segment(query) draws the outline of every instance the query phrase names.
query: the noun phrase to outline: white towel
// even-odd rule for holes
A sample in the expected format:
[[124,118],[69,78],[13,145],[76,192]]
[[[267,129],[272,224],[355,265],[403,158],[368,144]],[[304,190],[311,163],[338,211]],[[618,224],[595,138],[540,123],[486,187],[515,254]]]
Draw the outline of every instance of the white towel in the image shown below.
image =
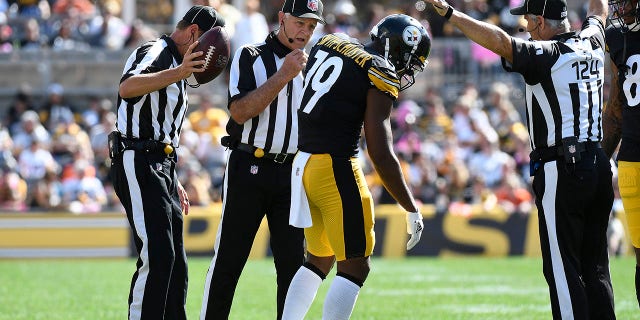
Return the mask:
[[303,175],[306,164],[311,155],[311,154],[299,151],[295,157],[292,165],[291,184],[291,202],[289,224],[295,227],[302,228],[307,228],[312,226],[311,214],[307,197],[303,182]]

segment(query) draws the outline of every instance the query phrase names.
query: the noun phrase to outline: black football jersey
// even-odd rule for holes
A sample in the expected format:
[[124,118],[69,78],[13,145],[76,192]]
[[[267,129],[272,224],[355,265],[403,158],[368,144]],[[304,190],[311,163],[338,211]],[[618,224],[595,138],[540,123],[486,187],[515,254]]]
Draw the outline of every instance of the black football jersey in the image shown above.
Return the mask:
[[367,52],[359,42],[343,34],[330,34],[321,38],[311,51],[307,65],[305,81],[301,102],[298,110],[299,132],[299,150],[315,154],[329,154],[340,157],[351,157],[357,155],[367,101],[368,89],[375,88],[386,94],[393,100],[397,99],[400,83],[393,65],[381,56]]
[[[618,160],[629,161],[640,161],[640,31],[623,33],[610,25],[606,30],[607,51],[609,52],[611,60],[615,63],[619,72],[617,76],[623,102],[623,106],[622,115],[623,119],[622,132],[622,143],[618,155]],[[625,47],[625,36],[626,38],[626,50]]]

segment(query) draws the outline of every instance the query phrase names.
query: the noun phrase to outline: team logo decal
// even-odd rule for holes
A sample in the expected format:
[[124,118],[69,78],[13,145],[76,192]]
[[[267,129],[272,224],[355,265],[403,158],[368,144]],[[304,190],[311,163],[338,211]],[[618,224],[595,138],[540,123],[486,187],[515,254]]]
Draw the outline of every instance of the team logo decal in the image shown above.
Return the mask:
[[258,173],[258,166],[256,165],[252,165],[250,168],[250,173],[255,175],[256,174]]
[[416,45],[420,42],[421,38],[421,34],[419,29],[416,26],[410,25],[404,29],[403,34],[403,39],[404,41],[407,45],[412,47]]
[[308,8],[314,12],[318,10],[318,1],[316,0],[308,0],[307,3],[307,8]]

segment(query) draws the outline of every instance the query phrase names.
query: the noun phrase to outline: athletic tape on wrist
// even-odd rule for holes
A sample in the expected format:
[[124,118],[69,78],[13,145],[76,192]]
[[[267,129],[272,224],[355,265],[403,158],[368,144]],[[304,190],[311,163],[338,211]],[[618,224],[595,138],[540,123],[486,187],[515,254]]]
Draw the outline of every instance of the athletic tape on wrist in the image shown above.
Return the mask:
[[454,10],[452,6],[450,4],[447,10],[447,11],[444,16],[445,18],[445,19],[449,20],[452,15]]

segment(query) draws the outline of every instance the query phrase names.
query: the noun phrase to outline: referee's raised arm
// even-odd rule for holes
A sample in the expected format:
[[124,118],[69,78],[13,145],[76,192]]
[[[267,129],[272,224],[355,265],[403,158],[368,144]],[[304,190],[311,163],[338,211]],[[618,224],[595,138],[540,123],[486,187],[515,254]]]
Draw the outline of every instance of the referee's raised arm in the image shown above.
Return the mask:
[[434,7],[437,13],[444,17],[470,39],[475,42],[499,55],[508,61],[512,62],[513,51],[512,53],[511,37],[506,32],[495,25],[485,22],[477,20],[454,8],[444,0],[426,0],[426,2],[431,3]]

